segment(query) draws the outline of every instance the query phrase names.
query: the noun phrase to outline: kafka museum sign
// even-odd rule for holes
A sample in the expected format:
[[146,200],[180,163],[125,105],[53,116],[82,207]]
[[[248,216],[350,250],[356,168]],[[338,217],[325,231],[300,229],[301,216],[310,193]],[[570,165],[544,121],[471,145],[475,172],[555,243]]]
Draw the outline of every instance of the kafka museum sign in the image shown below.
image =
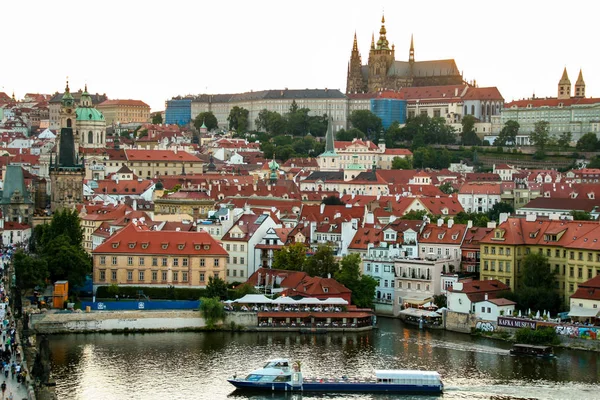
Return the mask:
[[535,330],[537,326],[537,322],[531,320],[514,318],[502,317],[498,317],[497,323],[499,327],[520,328],[529,328]]

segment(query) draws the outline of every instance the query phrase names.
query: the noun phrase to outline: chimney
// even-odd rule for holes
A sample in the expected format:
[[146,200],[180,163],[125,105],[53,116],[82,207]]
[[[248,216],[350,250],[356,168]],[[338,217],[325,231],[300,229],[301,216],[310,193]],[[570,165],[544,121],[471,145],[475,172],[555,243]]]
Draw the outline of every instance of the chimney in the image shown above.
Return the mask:
[[325,205],[326,204],[322,203],[320,205],[320,213],[323,214],[325,209]]
[[473,226],[473,222],[472,220],[468,220],[467,223],[467,229],[471,229]]
[[443,225],[444,220],[441,218],[440,217],[437,221],[437,226],[440,227]]
[[137,211],[137,201],[138,200],[134,199],[132,205],[133,210],[136,211]]
[[454,222],[452,218],[451,217],[448,221],[448,228],[452,228],[452,227],[454,224]]
[[499,216],[499,225],[507,221],[508,219],[509,213],[500,213]]
[[484,296],[485,301],[488,301],[488,295],[486,292]]
[[487,228],[490,228],[495,229],[496,227],[496,223],[495,221],[491,221],[487,223]]

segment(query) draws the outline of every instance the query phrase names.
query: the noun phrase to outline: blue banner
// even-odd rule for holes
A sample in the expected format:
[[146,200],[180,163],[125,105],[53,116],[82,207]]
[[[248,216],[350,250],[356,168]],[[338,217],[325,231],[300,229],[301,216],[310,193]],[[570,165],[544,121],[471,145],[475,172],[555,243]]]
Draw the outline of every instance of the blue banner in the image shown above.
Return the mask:
[[84,311],[89,306],[91,310],[98,311],[129,310],[180,310],[199,309],[200,301],[182,300],[140,300],[136,301],[126,300],[121,300],[117,301],[112,301],[104,302],[100,301],[96,302],[83,301],[81,304]]

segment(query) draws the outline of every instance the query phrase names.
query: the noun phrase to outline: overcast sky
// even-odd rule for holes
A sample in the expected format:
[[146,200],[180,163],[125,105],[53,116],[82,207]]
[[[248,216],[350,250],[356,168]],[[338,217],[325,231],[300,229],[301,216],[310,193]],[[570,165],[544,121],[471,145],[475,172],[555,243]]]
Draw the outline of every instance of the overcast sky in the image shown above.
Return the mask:
[[363,62],[367,61],[372,32],[378,37],[381,15],[385,11],[388,40],[396,45],[396,60],[407,60],[411,32],[415,39],[415,60],[454,58],[466,80],[476,79],[479,86],[498,86],[506,101],[532,96],[556,96],[556,86],[566,65],[573,86],[582,67],[588,96],[600,96],[600,66],[598,20],[600,1],[556,1],[505,0],[501,2],[475,1],[256,1],[105,0],[96,2],[19,0],[2,2],[3,51],[0,78],[0,90],[21,98],[28,92],[52,93],[64,90],[65,78],[69,76],[72,90],[82,89],[86,82],[91,93],[105,93],[112,99],[142,99],[155,111],[164,109],[164,101],[176,95],[207,93],[229,93],[269,89],[335,88],[345,91],[347,66],[355,30]]

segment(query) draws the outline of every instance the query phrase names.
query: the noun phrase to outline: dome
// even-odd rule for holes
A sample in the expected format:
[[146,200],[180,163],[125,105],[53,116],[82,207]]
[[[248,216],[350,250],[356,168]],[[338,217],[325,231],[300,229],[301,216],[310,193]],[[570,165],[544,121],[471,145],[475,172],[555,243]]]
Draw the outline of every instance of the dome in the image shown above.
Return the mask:
[[76,121],[104,121],[105,119],[102,113],[95,108],[91,107],[78,107],[76,110]]
[[162,182],[160,181],[155,184],[155,190],[164,190],[164,186]]
[[270,170],[275,171],[273,170],[278,170],[280,168],[278,163],[273,159],[269,164],[269,166]]

